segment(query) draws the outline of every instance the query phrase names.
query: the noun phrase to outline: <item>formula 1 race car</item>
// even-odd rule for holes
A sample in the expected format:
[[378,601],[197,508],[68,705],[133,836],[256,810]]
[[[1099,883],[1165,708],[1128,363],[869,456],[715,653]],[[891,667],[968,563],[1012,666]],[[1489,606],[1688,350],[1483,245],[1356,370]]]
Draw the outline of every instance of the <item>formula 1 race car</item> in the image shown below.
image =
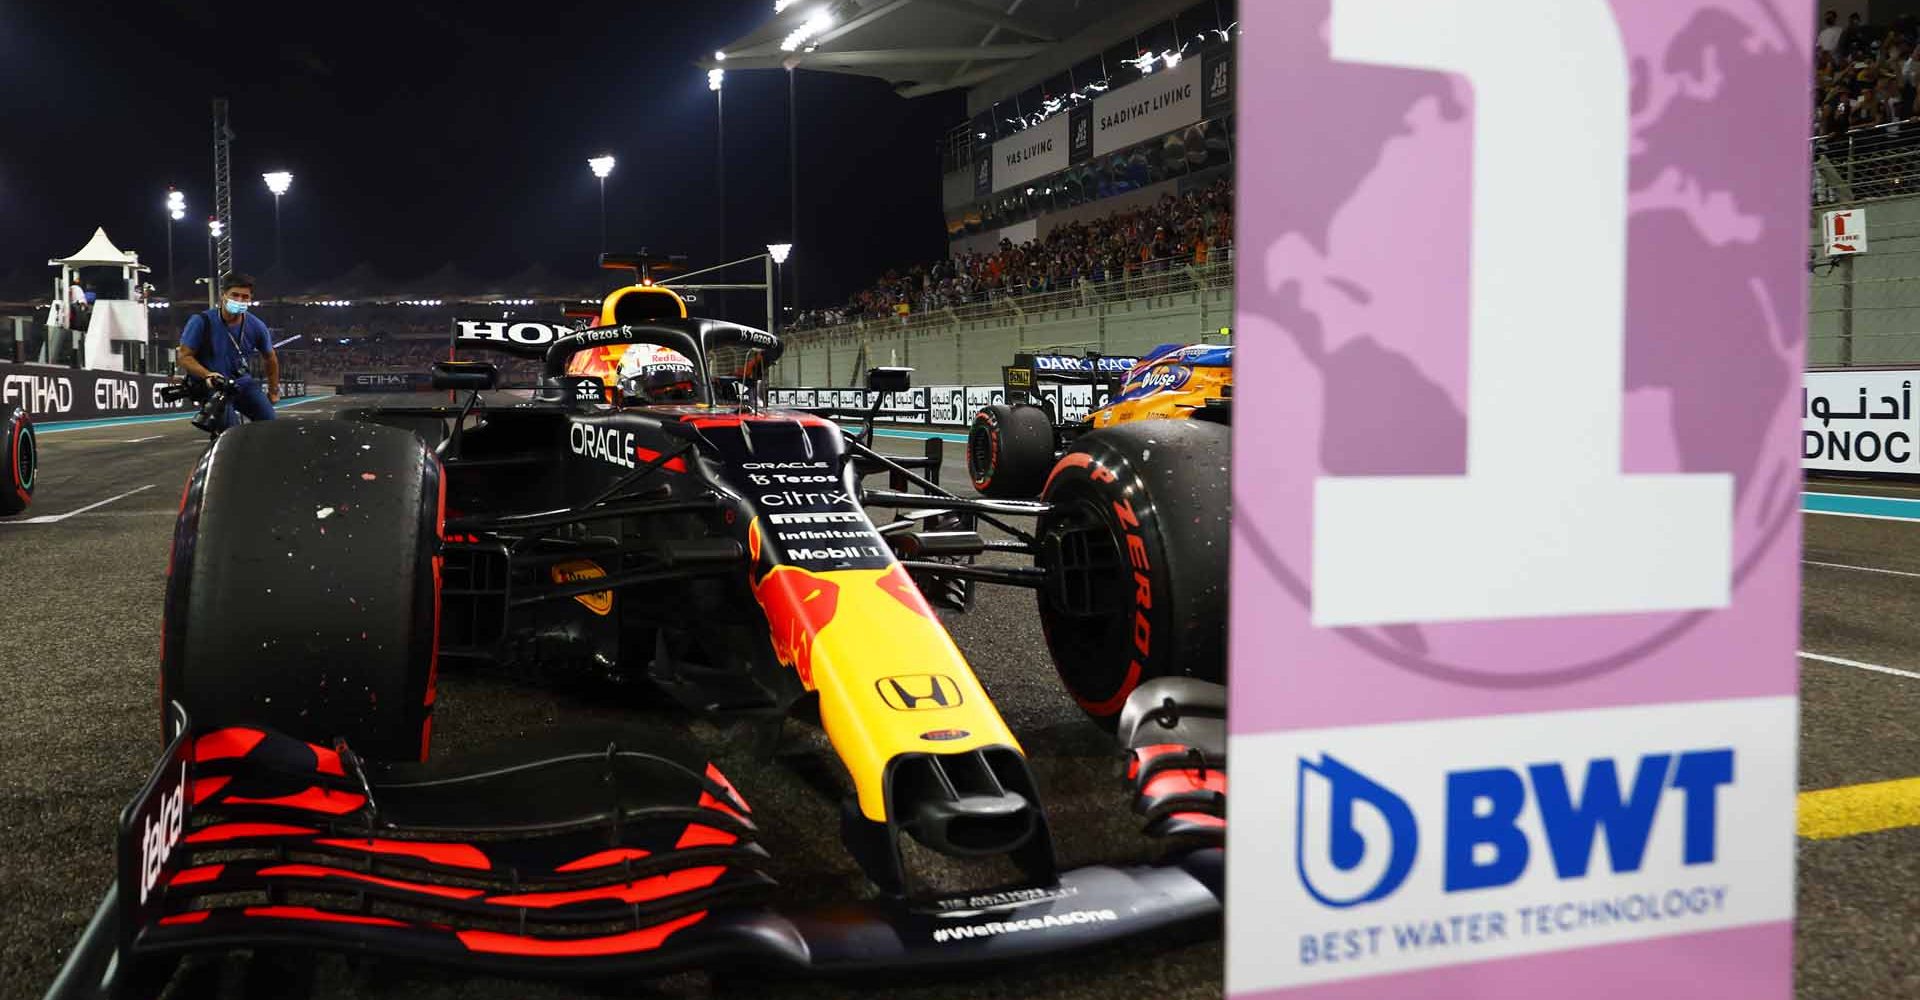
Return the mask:
[[[938,487],[939,452],[896,460],[872,449],[872,431],[758,405],[779,339],[732,323],[670,317],[573,331],[553,324],[460,321],[455,343],[540,356],[544,373],[530,401],[488,401],[497,369],[473,360],[436,363],[433,385],[465,395],[456,404],[373,408],[341,420],[256,423],[223,434],[191,472],[177,523],[164,610],[162,692],[167,755],[122,818],[119,879],[53,990],[58,997],[104,995],[190,951],[280,945],[348,950],[510,974],[606,977],[727,964],[824,973],[955,968],[1218,923],[1222,885],[1227,491],[1217,474],[1226,428],[1194,421],[1164,423],[1148,464],[1140,423],[1085,435],[1058,464],[1050,504],[960,498]],[[806,910],[779,906],[748,799],[692,746],[611,745],[482,768],[427,764],[441,661],[474,661],[537,676],[638,677],[686,712],[744,714],[772,733],[795,717],[822,727],[846,778],[840,839],[879,894],[874,899]],[[1156,864],[1058,869],[1039,791],[1021,746],[934,611],[968,608],[977,582],[1035,589],[1050,651],[1071,694],[1120,740],[1135,808],[1177,848]],[[931,893],[902,856],[902,835],[947,858],[1006,858],[1022,881]],[[610,388],[600,376],[566,374],[575,354],[615,347],[646,353]],[[874,369],[868,387],[884,394],[908,388],[908,369]],[[899,512],[877,525],[868,508]]]
[[37,442],[32,421],[22,406],[16,404],[0,405],[0,516],[19,514],[31,504],[37,470]]
[[[1058,458],[1073,441],[1091,431],[1144,420],[1199,420],[1223,425],[1230,424],[1232,384],[1231,346],[1167,344],[1138,359],[1097,356],[1017,355],[1014,364],[1002,368],[1006,402],[989,405],[975,414],[969,430],[967,460],[972,486],[983,495],[998,498],[1035,497],[1047,482]],[[1064,394],[1079,386],[1091,387],[1094,405],[1084,418],[1073,419]]]

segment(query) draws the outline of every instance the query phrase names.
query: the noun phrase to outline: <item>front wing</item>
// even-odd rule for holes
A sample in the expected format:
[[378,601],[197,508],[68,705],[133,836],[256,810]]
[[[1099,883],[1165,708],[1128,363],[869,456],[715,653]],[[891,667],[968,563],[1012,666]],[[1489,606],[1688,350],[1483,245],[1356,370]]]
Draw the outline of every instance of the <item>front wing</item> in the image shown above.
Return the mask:
[[950,969],[1048,955],[1144,935],[1218,927],[1224,882],[1220,847],[1205,846],[1158,865],[1085,867],[1064,873],[1057,884],[1015,887],[929,902],[882,899],[800,909],[777,909],[750,807],[716,768],[666,753],[610,746],[604,752],[566,754],[455,775],[361,764],[346,747],[322,747],[266,730],[237,727],[195,733],[176,709],[181,728],[147,785],[120,817],[118,877],[49,992],[51,998],[157,995],[177,958],[187,953],[261,947],[293,947],[389,957],[505,976],[591,979],[652,975],[688,968],[741,968],[834,975]]

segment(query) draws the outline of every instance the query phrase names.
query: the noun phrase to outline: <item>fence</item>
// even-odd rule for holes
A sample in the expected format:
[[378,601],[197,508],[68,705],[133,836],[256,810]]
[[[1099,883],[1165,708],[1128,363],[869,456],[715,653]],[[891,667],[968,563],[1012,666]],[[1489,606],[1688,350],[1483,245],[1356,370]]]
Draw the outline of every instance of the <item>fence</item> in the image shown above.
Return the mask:
[[1856,202],[1920,194],[1920,121],[1900,122],[1811,139],[1813,200],[1816,205]]
[[868,366],[889,364],[914,366],[916,384],[997,384],[1002,366],[1021,350],[1079,353],[1090,349],[1109,355],[1140,354],[1158,344],[1216,342],[1233,322],[1233,268],[1226,255],[1203,266],[1185,264],[1049,293],[1008,295],[904,318],[853,322],[816,330],[783,333],[787,351],[772,373],[775,385],[847,386],[856,384]]
[[1231,289],[1234,280],[1232,247],[1216,249],[1205,264],[1196,265],[1183,258],[1154,259],[1141,263],[1124,276],[1095,283],[1083,280],[1071,288],[1029,293],[1016,289],[975,292],[961,301],[900,316],[877,318],[857,318],[835,325],[799,327],[784,331],[788,343],[806,343],[809,337],[879,332],[905,332],[952,323],[1001,319],[1147,297],[1217,289]]
[[1920,362],[1920,196],[1882,200],[1868,207],[1869,253],[1826,259],[1816,238],[1810,250],[1809,323],[1809,363],[1814,366],[1903,364]]

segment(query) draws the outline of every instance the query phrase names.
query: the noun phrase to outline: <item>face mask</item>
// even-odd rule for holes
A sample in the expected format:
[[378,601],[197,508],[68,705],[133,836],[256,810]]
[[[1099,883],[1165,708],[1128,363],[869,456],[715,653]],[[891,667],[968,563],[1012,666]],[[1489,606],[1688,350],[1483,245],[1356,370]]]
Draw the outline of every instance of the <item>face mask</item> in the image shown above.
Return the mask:
[[225,300],[225,307],[228,313],[234,315],[244,314],[250,308],[250,303],[233,300]]

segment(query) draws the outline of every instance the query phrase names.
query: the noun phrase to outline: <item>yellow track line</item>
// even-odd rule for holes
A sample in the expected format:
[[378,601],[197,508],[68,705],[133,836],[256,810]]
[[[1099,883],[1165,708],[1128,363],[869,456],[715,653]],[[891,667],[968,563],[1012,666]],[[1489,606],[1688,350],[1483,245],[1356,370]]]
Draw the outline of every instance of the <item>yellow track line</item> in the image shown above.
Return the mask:
[[1804,792],[1798,795],[1798,832],[1800,837],[1811,839],[1829,839],[1920,825],[1920,778],[1904,779]]

